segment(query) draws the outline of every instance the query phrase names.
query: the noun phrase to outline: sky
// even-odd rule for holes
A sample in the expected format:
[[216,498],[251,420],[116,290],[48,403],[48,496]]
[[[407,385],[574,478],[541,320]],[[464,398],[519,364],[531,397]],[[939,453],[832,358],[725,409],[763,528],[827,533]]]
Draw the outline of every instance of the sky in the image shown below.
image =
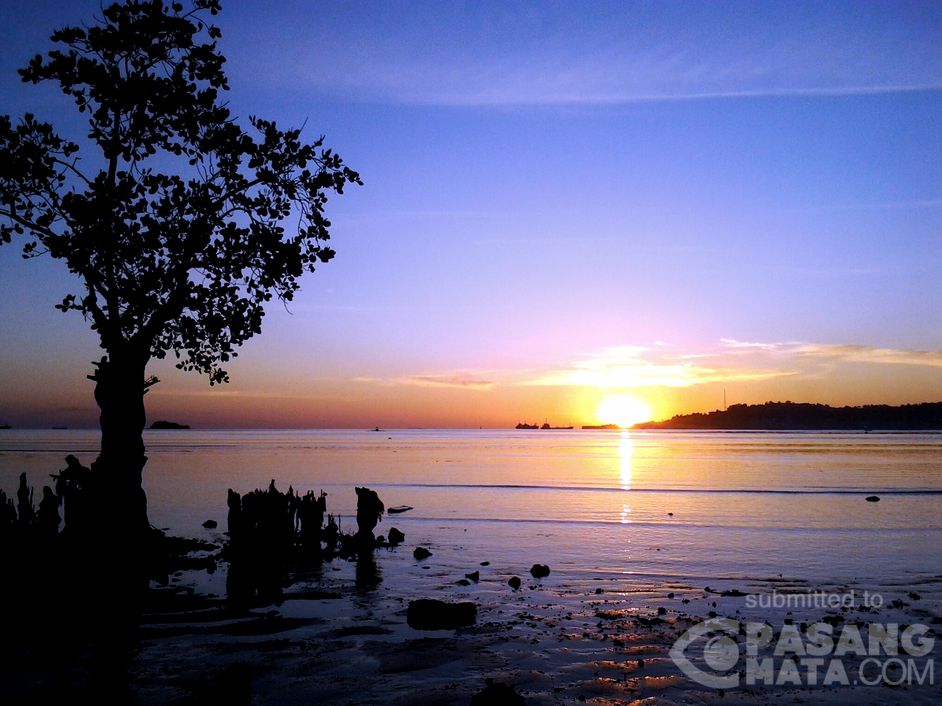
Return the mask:
[[[324,138],[365,181],[328,204],[335,259],[304,278],[295,302],[269,306],[262,333],[244,345],[222,387],[161,362],[151,369],[162,381],[147,396],[148,419],[168,418],[202,427],[505,427],[523,421],[575,426],[716,409],[725,404],[788,400],[845,405],[942,401],[942,2],[287,2],[263,3],[225,3],[218,18],[235,116],[260,115]],[[59,262],[23,259],[14,245],[0,247],[0,421],[19,426],[95,426],[97,418],[88,372],[102,352],[81,316],[52,309],[76,285]],[[83,125],[70,103],[47,88],[20,84],[15,70],[47,48],[54,27],[87,21],[98,11],[99,0],[69,2],[4,0],[0,5],[0,114],[35,113],[68,135],[82,135]]]

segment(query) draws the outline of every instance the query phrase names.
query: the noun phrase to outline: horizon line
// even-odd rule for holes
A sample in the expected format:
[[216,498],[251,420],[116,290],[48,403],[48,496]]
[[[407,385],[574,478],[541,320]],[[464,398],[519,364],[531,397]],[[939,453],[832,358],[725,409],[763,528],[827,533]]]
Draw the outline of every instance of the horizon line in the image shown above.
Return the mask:
[[[573,428],[557,427],[537,431],[601,430],[603,426],[620,430],[659,431],[655,429],[636,429],[641,425],[666,421],[680,417],[726,412],[731,407],[760,407],[768,405],[780,404],[821,406],[836,409],[863,409],[871,407],[882,407],[897,408],[927,405],[942,404],[942,400],[935,400],[895,404],[883,403],[870,403],[854,405],[841,405],[819,402],[798,402],[791,400],[769,401],[754,403],[734,403],[722,409],[718,407],[707,411],[696,411],[679,413],[663,419],[651,419],[626,427],[611,424],[581,422],[571,422]],[[367,425],[327,426],[207,426],[203,427],[190,425],[184,429],[152,429],[146,425],[143,431],[287,431],[340,430],[362,430],[367,432],[437,430],[517,430],[511,426],[498,425],[402,426],[371,427]],[[100,426],[28,426],[18,427],[0,421],[0,431],[100,431]],[[595,427],[589,429],[583,427]]]

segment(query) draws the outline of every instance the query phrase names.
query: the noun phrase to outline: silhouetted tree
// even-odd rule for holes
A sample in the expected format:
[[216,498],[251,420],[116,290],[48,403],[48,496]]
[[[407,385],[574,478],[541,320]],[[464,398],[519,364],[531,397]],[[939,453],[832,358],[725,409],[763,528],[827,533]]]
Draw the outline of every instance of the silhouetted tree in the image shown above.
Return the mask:
[[107,355],[94,365],[95,399],[100,409],[101,453],[93,470],[112,513],[124,531],[149,527],[141,475],[146,460],[142,435],[145,422],[144,394],[157,379],[145,377],[149,360],[176,355],[179,368],[207,374],[211,384],[228,381],[224,366],[241,343],[260,331],[264,304],[274,297],[290,301],[302,274],[333,257],[324,210],[328,192],[341,193],[346,184],[362,182],[321,140],[302,142],[299,129],[282,130],[269,120],[251,116],[246,126],[235,120],[220,95],[229,88],[216,42],[221,33],[204,18],[221,10],[218,0],[192,0],[190,7],[158,0],[128,0],[105,8],[95,25],[60,29],[50,37],[60,48],[35,57],[20,73],[25,83],[56,82],[88,119],[89,132],[81,147],[29,113],[17,121],[0,115],[0,243],[23,237],[25,258],[46,254],[64,261],[81,282],[80,293],[67,294],[56,308],[79,312],[89,321]]

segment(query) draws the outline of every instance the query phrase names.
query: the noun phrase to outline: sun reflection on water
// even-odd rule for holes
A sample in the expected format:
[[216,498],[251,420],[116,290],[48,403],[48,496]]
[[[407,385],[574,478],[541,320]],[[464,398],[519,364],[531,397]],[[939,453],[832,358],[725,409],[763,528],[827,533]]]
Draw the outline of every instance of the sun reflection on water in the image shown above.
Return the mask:
[[[629,431],[622,431],[620,436],[619,445],[619,456],[620,488],[623,490],[631,490],[632,479],[633,444],[631,434]],[[620,523],[627,524],[633,522],[630,516],[631,510],[631,506],[627,503],[623,503],[620,515]]]

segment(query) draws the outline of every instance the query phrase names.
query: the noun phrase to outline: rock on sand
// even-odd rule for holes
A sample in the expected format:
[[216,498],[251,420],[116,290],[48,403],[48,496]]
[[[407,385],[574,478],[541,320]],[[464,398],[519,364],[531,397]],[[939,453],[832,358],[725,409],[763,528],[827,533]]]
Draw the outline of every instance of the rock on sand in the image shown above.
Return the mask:
[[407,622],[410,627],[420,630],[448,630],[473,625],[476,621],[477,606],[471,602],[450,603],[433,599],[420,599],[410,601],[407,612]]
[[525,706],[526,703],[523,697],[517,693],[513,687],[505,683],[496,682],[490,683],[483,689],[472,697],[471,702],[471,706]]

